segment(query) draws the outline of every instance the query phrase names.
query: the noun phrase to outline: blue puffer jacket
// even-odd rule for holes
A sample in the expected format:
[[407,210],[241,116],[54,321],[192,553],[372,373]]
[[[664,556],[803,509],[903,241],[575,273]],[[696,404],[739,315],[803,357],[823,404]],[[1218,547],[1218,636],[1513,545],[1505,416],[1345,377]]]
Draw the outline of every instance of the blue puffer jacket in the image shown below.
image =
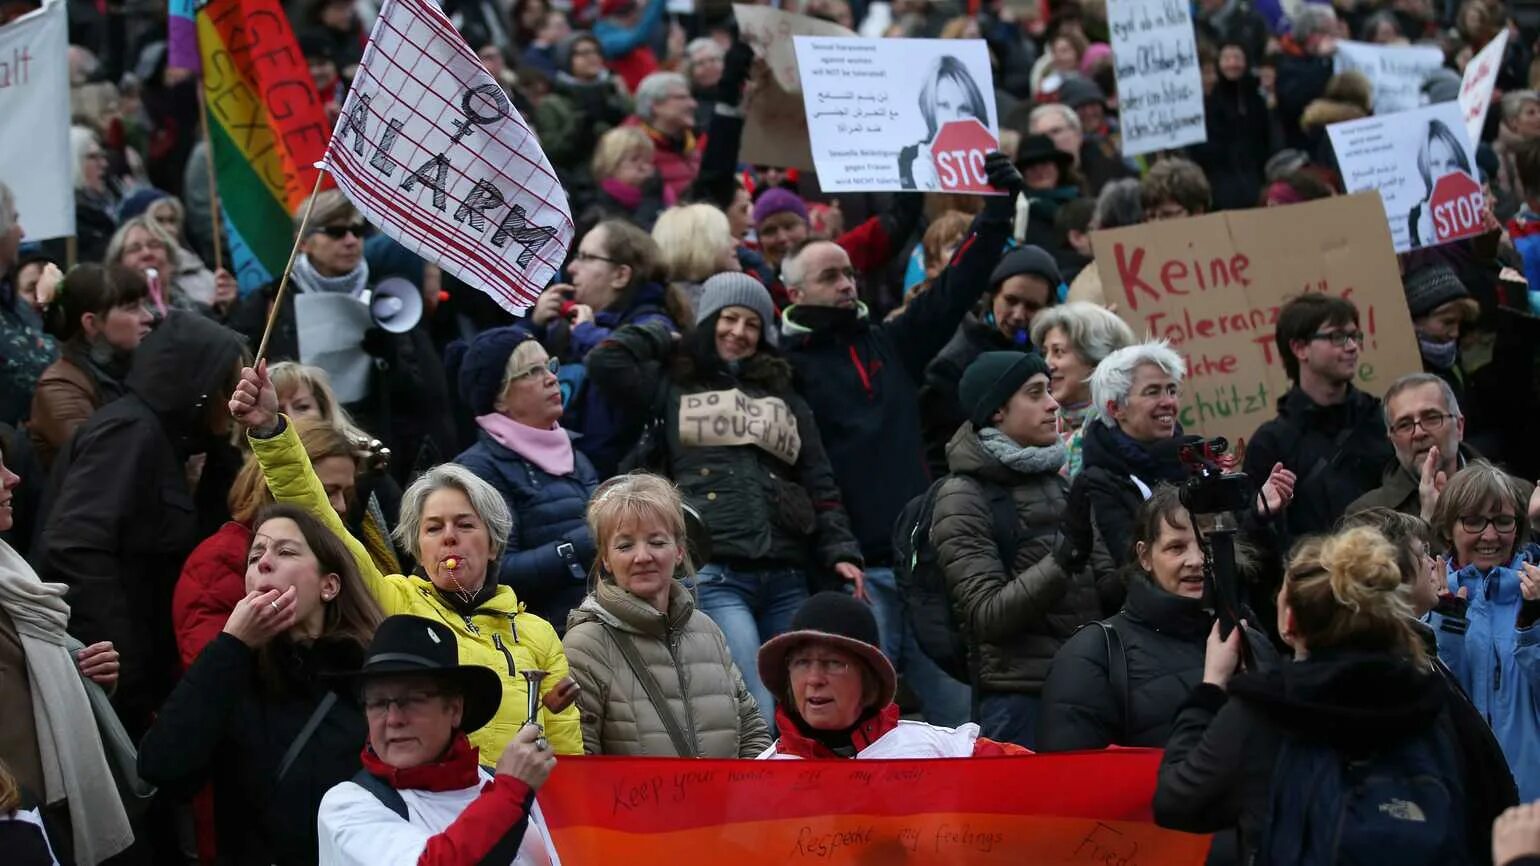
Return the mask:
[[1477,709],[1490,724],[1510,765],[1523,803],[1540,798],[1540,686],[1540,627],[1517,628],[1517,620],[1522,604],[1520,576],[1525,557],[1540,558],[1540,548],[1531,545],[1507,567],[1497,567],[1482,575],[1473,565],[1448,574],[1450,592],[1468,589],[1468,627],[1462,636],[1441,615],[1433,615],[1441,659],[1454,673]]
[[499,580],[512,588],[528,610],[562,631],[569,611],[580,604],[585,596],[587,576],[595,557],[595,547],[585,520],[587,503],[599,483],[594,467],[581,451],[575,451],[574,473],[564,476],[551,475],[480,431],[477,442],[454,459],[502,493],[514,520],[498,570]]

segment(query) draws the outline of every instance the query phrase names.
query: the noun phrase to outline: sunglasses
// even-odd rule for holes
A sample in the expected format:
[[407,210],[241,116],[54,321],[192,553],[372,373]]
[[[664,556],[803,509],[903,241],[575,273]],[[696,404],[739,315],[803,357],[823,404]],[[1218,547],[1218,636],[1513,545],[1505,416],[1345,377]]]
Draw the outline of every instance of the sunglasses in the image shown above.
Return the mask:
[[317,232],[335,240],[341,240],[350,234],[361,240],[366,237],[368,230],[368,223],[359,223],[341,226],[327,226],[318,228]]

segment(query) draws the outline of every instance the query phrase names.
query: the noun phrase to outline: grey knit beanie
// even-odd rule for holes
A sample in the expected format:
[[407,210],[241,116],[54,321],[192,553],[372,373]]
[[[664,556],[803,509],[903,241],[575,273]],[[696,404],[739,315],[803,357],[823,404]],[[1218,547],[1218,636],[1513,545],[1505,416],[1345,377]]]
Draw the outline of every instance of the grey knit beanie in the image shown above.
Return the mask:
[[767,341],[773,344],[777,321],[776,312],[770,293],[759,281],[742,272],[722,272],[705,280],[696,311],[695,320],[696,326],[726,307],[737,306],[749,309],[757,313],[761,321],[761,327]]

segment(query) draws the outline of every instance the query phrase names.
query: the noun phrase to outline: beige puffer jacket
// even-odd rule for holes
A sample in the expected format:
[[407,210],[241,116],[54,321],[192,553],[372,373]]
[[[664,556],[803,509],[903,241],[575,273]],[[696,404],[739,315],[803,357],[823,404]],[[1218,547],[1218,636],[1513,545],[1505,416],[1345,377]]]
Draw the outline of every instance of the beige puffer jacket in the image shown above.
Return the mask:
[[[688,588],[675,580],[667,616],[607,580],[601,580],[580,606],[570,613],[564,643],[571,674],[583,689],[578,700],[585,754],[736,758],[754,758],[771,744],[767,726],[732,659],[720,628],[696,608]],[[629,634],[665,697],[670,711],[693,746],[693,755],[679,755],[655,706],[625,659],[610,628]]]

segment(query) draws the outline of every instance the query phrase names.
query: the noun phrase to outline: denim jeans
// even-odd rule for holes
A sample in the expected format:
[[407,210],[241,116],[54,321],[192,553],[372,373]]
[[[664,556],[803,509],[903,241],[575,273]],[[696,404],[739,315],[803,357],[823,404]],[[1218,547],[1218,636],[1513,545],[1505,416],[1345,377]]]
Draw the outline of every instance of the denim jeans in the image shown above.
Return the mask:
[[1042,705],[1040,696],[1021,693],[999,692],[987,692],[980,695],[979,710],[979,721],[982,736],[1000,742],[1009,742],[1031,749],[1036,749],[1036,733]]
[[905,616],[893,570],[885,567],[867,567],[865,585],[878,626],[882,651],[892,662],[909,687],[922,702],[923,716],[927,722],[938,726],[955,727],[971,719],[972,692],[968,685],[954,679],[939,668],[920,648]]
[[700,610],[712,619],[724,633],[730,653],[767,724],[774,728],[774,698],[760,680],[757,664],[758,650],[765,641],[787,630],[793,615],[808,596],[806,576],[802,570],[788,568],[753,570],[736,569],[718,564],[707,564],[699,570],[695,578]]

